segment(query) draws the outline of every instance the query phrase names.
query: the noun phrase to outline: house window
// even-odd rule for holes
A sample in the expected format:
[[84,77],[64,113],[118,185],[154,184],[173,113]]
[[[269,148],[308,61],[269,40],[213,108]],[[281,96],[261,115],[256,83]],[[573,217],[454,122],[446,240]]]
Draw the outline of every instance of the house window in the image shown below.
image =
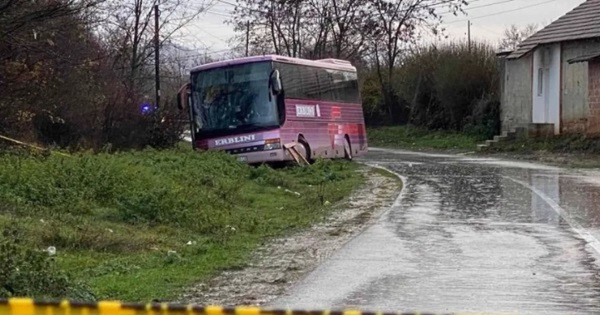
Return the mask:
[[544,74],[544,70],[543,68],[539,68],[538,71],[538,88],[537,86],[538,93],[537,91],[538,96],[542,96],[543,90],[543,83],[544,77],[543,79]]

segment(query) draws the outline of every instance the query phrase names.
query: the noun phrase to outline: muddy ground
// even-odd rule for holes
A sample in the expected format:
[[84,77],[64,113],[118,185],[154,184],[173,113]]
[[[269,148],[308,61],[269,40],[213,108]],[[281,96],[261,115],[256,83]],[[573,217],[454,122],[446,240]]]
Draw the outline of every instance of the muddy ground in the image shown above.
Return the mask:
[[337,205],[335,210],[327,220],[301,232],[271,241],[257,250],[245,268],[240,270],[226,271],[207,281],[196,285],[180,297],[178,302],[206,305],[220,305],[229,306],[246,305],[261,306],[275,299],[308,273],[318,266],[320,262],[328,258],[334,252],[359,233],[382,213],[397,197],[401,189],[401,182],[396,178],[365,166],[361,171],[365,173],[367,181],[345,201]]

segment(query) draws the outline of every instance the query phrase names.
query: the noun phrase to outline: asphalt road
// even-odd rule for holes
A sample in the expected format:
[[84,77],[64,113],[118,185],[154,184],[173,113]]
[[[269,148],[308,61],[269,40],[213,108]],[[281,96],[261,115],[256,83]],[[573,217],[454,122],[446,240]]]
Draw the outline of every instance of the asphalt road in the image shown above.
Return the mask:
[[600,173],[563,169],[533,164],[490,159],[479,159],[462,156],[421,154],[386,150],[372,150],[363,161],[388,168],[404,177],[405,188],[394,205],[371,226],[269,307],[301,309],[335,309],[358,308],[363,310],[441,312],[470,312],[529,314],[600,314]]

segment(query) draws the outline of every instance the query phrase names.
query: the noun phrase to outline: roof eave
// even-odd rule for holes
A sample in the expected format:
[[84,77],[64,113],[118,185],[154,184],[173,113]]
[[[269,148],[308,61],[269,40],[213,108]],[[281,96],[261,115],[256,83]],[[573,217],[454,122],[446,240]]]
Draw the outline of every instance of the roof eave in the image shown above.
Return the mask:
[[508,59],[519,59],[528,54],[539,46],[540,45],[536,45],[530,48],[524,48],[518,49],[516,50],[506,57]]
[[577,63],[588,62],[596,60],[599,58],[600,58],[600,52],[598,52],[596,53],[590,54],[582,56],[581,56],[567,60],[568,63],[571,64]]

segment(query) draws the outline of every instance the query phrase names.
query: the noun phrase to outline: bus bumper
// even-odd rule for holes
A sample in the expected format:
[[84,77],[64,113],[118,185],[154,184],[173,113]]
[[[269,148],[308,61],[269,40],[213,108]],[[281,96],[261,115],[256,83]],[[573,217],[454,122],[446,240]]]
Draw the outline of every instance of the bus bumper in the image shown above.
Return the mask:
[[254,164],[267,162],[276,162],[289,161],[293,159],[287,150],[283,149],[276,149],[278,150],[273,150],[254,152],[242,153],[234,154],[238,161],[243,162],[250,164]]

